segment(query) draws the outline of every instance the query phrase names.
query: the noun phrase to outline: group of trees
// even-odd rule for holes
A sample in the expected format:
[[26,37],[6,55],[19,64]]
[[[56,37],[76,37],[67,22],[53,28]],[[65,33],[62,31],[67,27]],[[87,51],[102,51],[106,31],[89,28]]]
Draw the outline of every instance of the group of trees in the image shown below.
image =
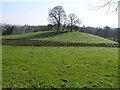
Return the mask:
[[6,26],[0,26],[1,32],[2,30],[2,35],[11,35],[13,32],[14,26],[8,25],[4,25]]
[[106,38],[116,41],[118,41],[119,38],[117,37],[119,36],[118,33],[118,28],[111,28],[108,26],[106,26],[103,28],[98,27],[100,28],[88,27],[84,27],[86,26],[80,28],[81,33],[82,32],[84,32],[92,34]]
[[26,33],[33,32],[43,31],[48,30],[48,27],[46,26],[33,26],[25,25],[21,26],[6,24],[2,25],[0,25],[0,31],[2,31],[1,34],[4,35],[18,34]]
[[63,28],[68,27],[69,28],[70,27],[71,32],[73,29],[73,27],[79,26],[81,22],[79,18],[78,19],[78,15],[77,17],[74,13],[72,13],[68,15],[68,19],[67,20],[67,16],[63,7],[61,6],[57,6],[55,7],[49,11],[49,15],[47,16],[49,16],[48,20],[52,27],[53,25],[54,28],[57,27],[57,30],[60,31],[61,27],[65,27]]
[[50,30],[54,28],[56,29],[56,27],[58,31],[65,29],[72,31],[73,29],[75,30],[79,30],[79,26],[81,22],[79,19],[76,15],[72,13],[68,15],[68,19],[67,20],[67,16],[62,6],[57,6],[55,7],[49,11],[49,19],[48,19],[50,23],[51,24],[49,24],[46,26],[32,26],[26,25],[22,26],[12,25],[8,24],[0,25],[0,30],[3,32],[0,34],[5,35],[18,34],[32,32],[36,32],[41,31]]
[[[63,7],[61,6],[57,6],[55,7],[49,11],[49,16],[48,14],[49,18],[49,21],[51,25],[52,23],[53,27],[57,26],[58,32],[60,30],[61,26],[62,26],[66,27],[64,26],[70,27],[71,32],[72,31],[74,26],[77,26],[78,23],[78,27],[81,23],[81,22],[77,16],[73,13],[72,13],[68,15],[68,19],[67,21],[67,16]],[[94,7],[98,9],[105,7],[108,7],[108,12],[109,12],[111,7],[113,4],[117,4],[116,9],[115,7],[114,11],[117,11],[120,3],[120,0],[100,0],[104,2],[103,5]]]

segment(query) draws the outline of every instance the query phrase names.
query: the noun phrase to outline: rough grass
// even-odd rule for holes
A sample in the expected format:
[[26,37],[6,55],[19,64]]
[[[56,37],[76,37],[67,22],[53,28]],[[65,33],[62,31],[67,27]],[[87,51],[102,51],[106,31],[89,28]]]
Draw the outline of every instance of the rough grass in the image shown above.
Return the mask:
[[66,88],[64,87],[71,88],[80,88],[84,87],[84,88],[88,87],[99,88],[112,88],[118,87],[118,50],[115,48],[100,48],[78,47],[77,48],[73,47],[39,47],[15,46],[11,46],[3,45],[3,49],[2,54],[3,54],[2,61],[3,68],[2,66],[3,82],[3,88],[7,88],[14,87],[18,88],[22,87],[27,88],[31,87],[34,88],[38,87],[45,88],[43,87],[50,88],[54,87],[57,88]]
[[2,89],[2,45],[0,45],[0,89]]
[[117,43],[111,40],[106,39],[101,37],[86,33],[80,32],[69,32],[63,31],[59,32],[51,31],[46,31],[44,32],[39,32],[31,33],[23,34],[15,35],[3,36],[2,39],[19,39],[17,38],[21,39],[25,39],[36,40],[42,40],[53,41],[66,42],[70,42],[85,43]]

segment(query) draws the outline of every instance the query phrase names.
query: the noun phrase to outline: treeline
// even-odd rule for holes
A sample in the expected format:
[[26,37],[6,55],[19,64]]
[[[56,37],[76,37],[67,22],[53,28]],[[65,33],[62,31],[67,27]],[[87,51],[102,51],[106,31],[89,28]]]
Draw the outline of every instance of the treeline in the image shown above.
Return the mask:
[[[49,24],[45,26],[33,26],[25,25],[21,26],[6,24],[2,25],[0,25],[0,31],[2,31],[1,34],[4,35],[5,35],[20,34],[34,32],[44,31],[48,31],[56,29],[55,26],[56,28],[55,24],[54,26],[50,24]],[[84,26],[79,28],[80,27],[76,26],[73,27],[74,31],[76,31],[80,30],[78,31],[88,33],[103,37],[108,39],[112,39],[111,40],[119,42],[120,40],[120,32],[117,31],[120,31],[120,30],[117,29],[119,28],[111,28],[108,26],[103,27],[105,28],[98,28],[90,27],[86,27]],[[63,30],[70,31],[70,26],[68,25],[66,26],[62,26],[61,29]]]
[[[24,25],[22,26],[18,25],[4,24],[5,25],[0,25],[0,30],[1,32],[2,30],[1,35],[10,35],[14,34],[12,35],[17,34],[21,34],[33,32],[45,31],[56,30],[57,29],[57,25],[47,24],[49,25],[43,26],[36,26]],[[59,29],[63,30],[70,31],[70,26],[68,25],[61,25],[61,28]],[[75,30],[79,30],[79,27],[74,25],[73,28]]]
[[114,40],[112,41],[117,41],[118,43],[119,40],[118,35],[119,37],[118,32],[118,28],[111,28],[108,26],[103,27],[105,28],[100,28],[88,27],[84,27],[84,26],[79,29],[81,30],[79,31],[88,33],[92,34],[103,37],[109,39]]
[[31,26],[27,25],[19,26],[21,25],[17,26],[17,25],[3,24],[5,25],[0,25],[0,31],[3,31],[1,33],[2,35],[6,35],[19,34],[27,33],[32,32],[44,31],[48,30],[47,26]]

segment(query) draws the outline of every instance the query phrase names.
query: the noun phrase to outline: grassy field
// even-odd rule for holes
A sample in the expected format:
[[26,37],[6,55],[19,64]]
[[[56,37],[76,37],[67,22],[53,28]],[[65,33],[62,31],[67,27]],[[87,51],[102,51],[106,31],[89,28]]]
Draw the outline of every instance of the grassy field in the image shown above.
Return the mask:
[[114,87],[118,87],[118,52],[117,48],[112,48],[84,47],[47,47],[19,46],[13,46],[3,45],[2,50],[3,58],[2,56],[2,60],[3,68],[2,66],[3,82],[3,88],[18,87],[16,88],[25,87],[23,88],[28,87],[26,88],[33,87],[33,88],[40,87],[44,87],[48,88],[53,87],[58,88],[63,87],[61,88],[67,87],[72,88],[93,87],[103,88]]
[[87,43],[85,42],[90,43],[117,43],[111,40],[106,39],[101,37],[86,33],[78,32],[67,32],[63,31],[59,32],[51,31],[46,31],[44,32],[38,32],[23,34],[15,35],[3,36],[2,39],[18,39],[16,38],[23,39],[38,40],[43,40],[52,41],[67,42],[72,42],[83,43]]
[[[119,80],[118,73],[118,48],[98,47],[70,47],[62,46],[64,47],[58,46],[55,47],[51,46],[52,47],[44,46],[39,47],[31,46],[18,46],[2,45],[2,77],[2,84],[3,88],[11,88],[9,87],[19,88],[23,87],[24,88],[45,88],[43,87],[50,88],[86,88],[84,87],[91,88],[114,88],[118,87],[118,78]],[[1,38],[5,41],[4,39],[18,39],[22,39],[20,40],[16,40],[17,41],[23,43],[27,43],[25,42],[26,38],[28,42],[33,42],[29,40],[41,40],[48,44],[44,41],[55,41],[59,42],[86,43],[118,43],[111,40],[106,39],[101,37],[85,33],[79,32],[67,32],[63,31],[59,32],[51,31],[47,31],[43,32],[38,32],[23,34],[16,35],[12,35],[0,37]],[[31,44],[34,44],[39,41],[35,41]],[[15,40],[13,40],[14,43],[16,44]],[[8,41],[11,43],[11,41],[9,40]]]

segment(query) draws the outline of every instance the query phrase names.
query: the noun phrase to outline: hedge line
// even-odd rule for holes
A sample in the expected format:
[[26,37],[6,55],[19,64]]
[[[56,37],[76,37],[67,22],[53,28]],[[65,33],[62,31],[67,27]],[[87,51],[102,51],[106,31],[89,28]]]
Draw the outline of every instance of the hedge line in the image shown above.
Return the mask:
[[20,40],[16,39],[9,39],[7,40],[2,40],[2,45],[8,45],[23,46],[76,46],[91,47],[119,47],[120,45],[113,43],[80,43],[66,42],[60,42],[50,41],[36,40],[22,40],[18,39]]

